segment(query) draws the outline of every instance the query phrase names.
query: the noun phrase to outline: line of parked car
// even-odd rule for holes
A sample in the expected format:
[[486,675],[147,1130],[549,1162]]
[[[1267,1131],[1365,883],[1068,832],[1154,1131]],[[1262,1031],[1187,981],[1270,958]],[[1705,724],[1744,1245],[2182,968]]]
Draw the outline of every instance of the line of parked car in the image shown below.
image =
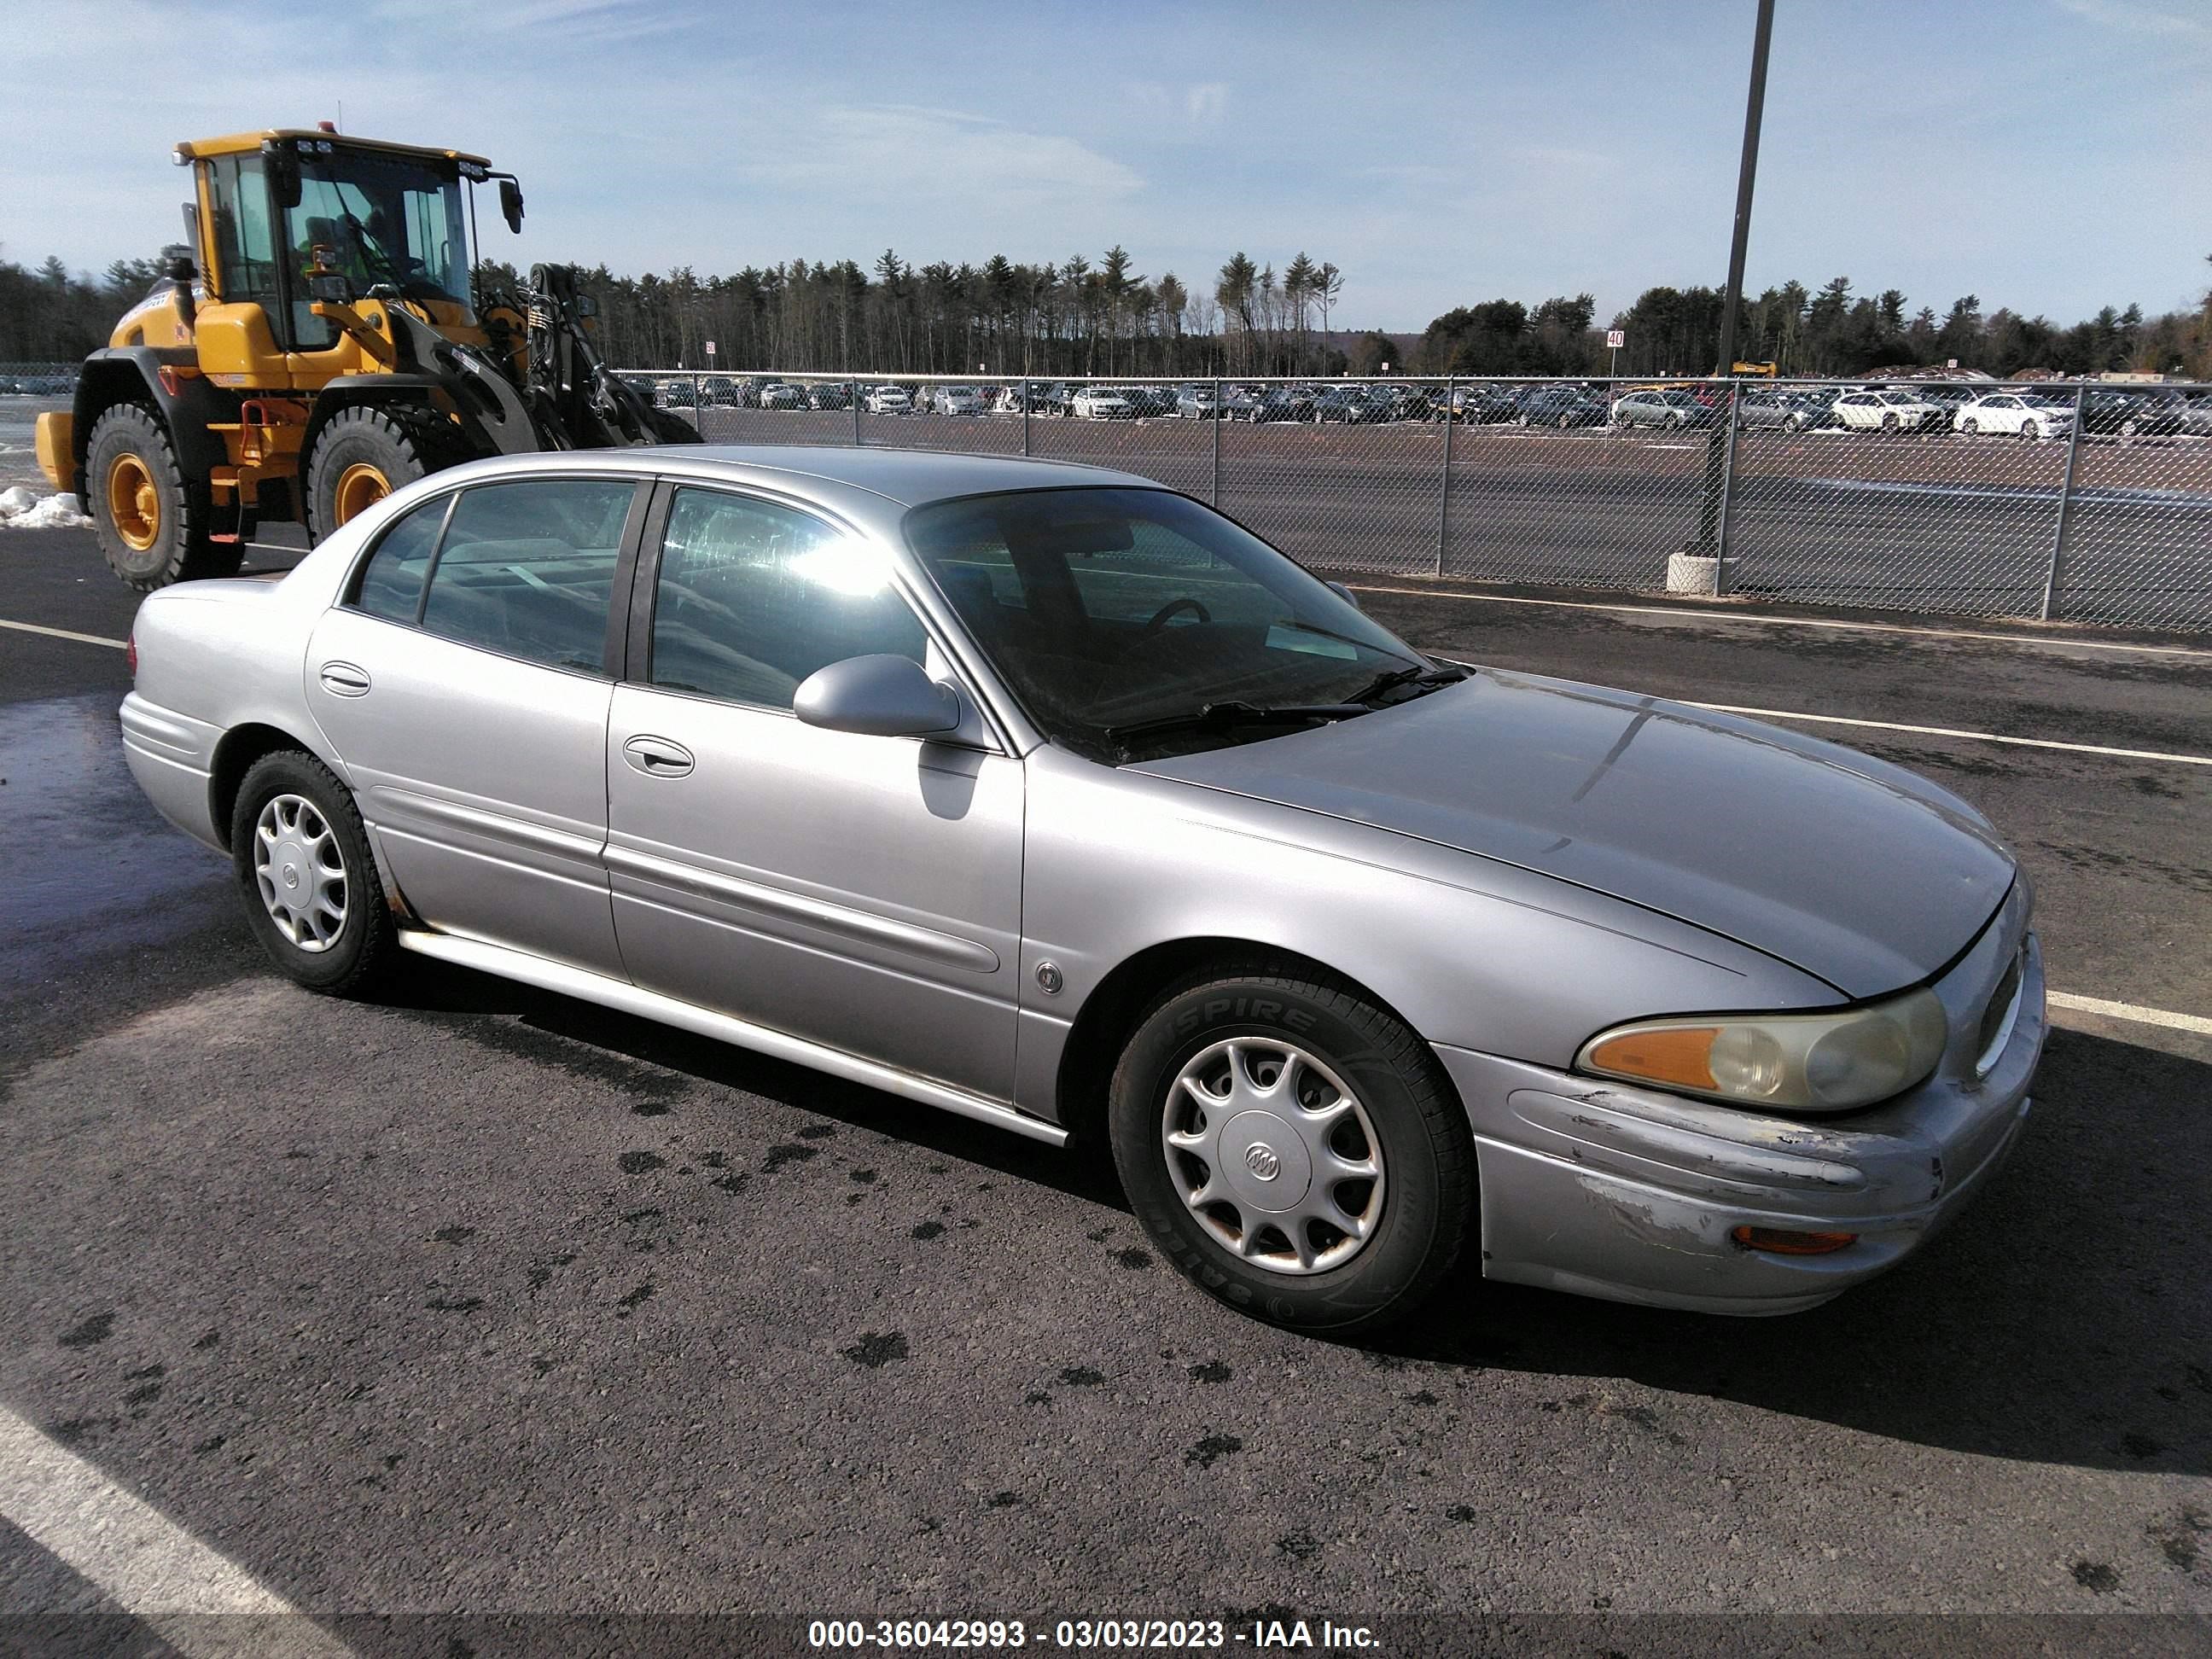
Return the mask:
[[[1617,391],[1601,384],[1383,381],[1297,384],[1222,382],[1116,384],[1067,381],[902,383],[715,375],[640,376],[632,384],[668,408],[723,407],[782,410],[849,410],[856,394],[866,414],[980,417],[1024,414],[1105,421],[1167,418],[1351,425],[1443,422],[1545,428],[1681,430],[1711,427],[1725,416],[1725,386],[1715,382]],[[1745,387],[1737,415],[1740,426],[1755,430],[1856,432],[1889,435],[1945,432],[2042,441],[2067,436],[2075,421],[2075,394],[2007,383],[1914,382]],[[2159,386],[2093,389],[2082,402],[2083,432],[2109,436],[2212,435],[2212,392],[2191,395]]]

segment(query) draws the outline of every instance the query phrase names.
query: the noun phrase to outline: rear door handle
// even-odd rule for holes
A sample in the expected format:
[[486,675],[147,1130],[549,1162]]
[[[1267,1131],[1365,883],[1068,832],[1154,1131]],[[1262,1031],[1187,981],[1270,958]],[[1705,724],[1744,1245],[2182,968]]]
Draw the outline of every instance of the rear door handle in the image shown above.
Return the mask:
[[656,777],[680,777],[694,769],[695,757],[687,749],[665,738],[643,734],[629,738],[623,744],[624,760],[632,769],[646,775]]
[[363,696],[370,690],[371,681],[367,671],[356,665],[343,660],[333,660],[322,665],[319,672],[320,681],[325,689],[337,696],[353,697]]

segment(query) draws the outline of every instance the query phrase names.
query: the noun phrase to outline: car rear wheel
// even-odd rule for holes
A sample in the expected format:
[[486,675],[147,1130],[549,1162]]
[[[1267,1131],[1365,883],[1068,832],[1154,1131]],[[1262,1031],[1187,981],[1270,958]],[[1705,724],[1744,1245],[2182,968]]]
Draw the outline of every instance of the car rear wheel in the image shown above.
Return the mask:
[[1978,422],[1972,417],[1964,419],[1960,422],[1959,429],[1963,435],[1978,435]]
[[1412,1313],[1452,1268],[1474,1223],[1477,1179],[1466,1119],[1427,1046],[1403,1023],[1353,992],[1297,965],[1260,959],[1199,973],[1169,988],[1146,1015],[1121,1054],[1109,1091],[1109,1126],[1115,1163],[1140,1224],[1157,1247],[1194,1283],[1231,1307],[1288,1328],[1340,1334],[1376,1329]]
[[1894,436],[1900,431],[1899,417],[1893,414],[1886,414],[1881,419],[1881,429],[1885,435]]
[[247,770],[231,817],[229,838],[234,866],[252,929],[277,967],[296,982],[319,992],[349,995],[364,988],[386,968],[397,949],[392,920],[351,793],[318,759],[300,750],[281,750],[264,757]]
[[2033,443],[2039,441],[2045,434],[2039,422],[2030,421],[2023,423],[2017,434],[2022,441]]

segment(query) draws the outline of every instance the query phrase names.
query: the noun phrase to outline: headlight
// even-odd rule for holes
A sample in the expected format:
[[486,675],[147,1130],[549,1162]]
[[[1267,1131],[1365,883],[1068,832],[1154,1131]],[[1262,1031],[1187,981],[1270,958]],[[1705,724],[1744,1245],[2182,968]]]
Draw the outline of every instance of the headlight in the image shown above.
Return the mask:
[[1869,1006],[1835,1014],[1680,1017],[1637,1022],[1601,1032],[1585,1044],[1576,1059],[1577,1070],[1657,1085],[1666,1090],[1784,1111],[1844,1112],[1887,1098],[1924,1079],[1941,1057],[1947,1038],[1947,1016],[1934,993],[1922,988]]

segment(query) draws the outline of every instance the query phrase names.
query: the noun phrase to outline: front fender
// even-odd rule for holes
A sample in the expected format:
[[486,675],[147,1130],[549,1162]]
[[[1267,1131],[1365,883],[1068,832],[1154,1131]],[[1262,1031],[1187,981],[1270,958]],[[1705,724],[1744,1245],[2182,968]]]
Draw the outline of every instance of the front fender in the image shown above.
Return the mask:
[[[1047,744],[1029,755],[1023,927],[1021,1091],[1032,1110],[1052,1097],[1061,1052],[1086,1003],[1118,965],[1159,945],[1201,938],[1249,941],[1309,957],[1370,989],[1426,1040],[1564,1070],[1594,1032],[1629,1018],[1718,1009],[1822,1007],[1839,1000],[1833,988],[1765,954],[1689,924],[1571,884],[1387,830],[1091,763]],[[1060,969],[1060,990],[1042,992],[1037,969],[1048,962]]]

